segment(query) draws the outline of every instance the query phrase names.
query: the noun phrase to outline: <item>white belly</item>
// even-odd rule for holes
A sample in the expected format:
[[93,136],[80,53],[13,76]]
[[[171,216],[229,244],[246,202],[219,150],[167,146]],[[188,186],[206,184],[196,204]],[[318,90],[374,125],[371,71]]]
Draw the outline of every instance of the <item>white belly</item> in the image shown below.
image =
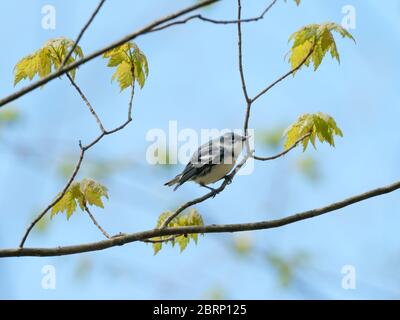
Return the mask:
[[211,172],[203,176],[194,179],[194,181],[200,184],[204,184],[205,185],[213,183],[221,179],[229,173],[232,169],[234,165],[234,163],[229,163],[227,164],[223,163],[221,164],[215,165]]

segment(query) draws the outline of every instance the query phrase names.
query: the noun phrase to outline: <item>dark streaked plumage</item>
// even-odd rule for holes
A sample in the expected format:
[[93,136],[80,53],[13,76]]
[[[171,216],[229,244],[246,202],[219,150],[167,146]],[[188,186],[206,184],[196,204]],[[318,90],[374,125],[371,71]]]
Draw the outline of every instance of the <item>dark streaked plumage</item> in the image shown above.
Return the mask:
[[243,148],[243,142],[247,139],[240,135],[230,132],[218,138],[211,140],[207,143],[203,144],[193,155],[191,159],[184,169],[182,173],[178,175],[173,179],[164,184],[170,186],[176,185],[174,191],[185,182],[190,181],[194,181],[203,186],[219,181],[227,175],[232,169]]

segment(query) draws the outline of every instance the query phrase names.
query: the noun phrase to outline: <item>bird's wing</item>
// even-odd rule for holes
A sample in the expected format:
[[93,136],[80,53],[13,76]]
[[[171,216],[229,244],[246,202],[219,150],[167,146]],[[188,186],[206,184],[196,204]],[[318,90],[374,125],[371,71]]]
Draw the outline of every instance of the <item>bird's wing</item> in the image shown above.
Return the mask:
[[222,146],[214,141],[211,141],[207,143],[199,147],[199,148],[193,155],[190,161],[182,172],[180,177],[179,184],[182,184],[187,181],[192,179],[192,178],[202,174],[204,170],[209,170],[213,166],[223,161],[223,154],[224,154]]

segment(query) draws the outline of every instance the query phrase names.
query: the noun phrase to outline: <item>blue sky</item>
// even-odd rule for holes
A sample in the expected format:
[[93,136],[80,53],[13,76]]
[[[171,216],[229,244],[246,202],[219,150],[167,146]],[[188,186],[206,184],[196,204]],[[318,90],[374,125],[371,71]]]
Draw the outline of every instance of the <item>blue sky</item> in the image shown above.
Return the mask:
[[[341,59],[340,65],[328,57],[315,74],[310,68],[302,70],[276,87],[254,105],[250,126],[257,132],[290,124],[302,113],[322,111],[334,116],[345,137],[337,140],[335,150],[323,144],[302,154],[300,149],[275,162],[256,163],[253,175],[238,177],[221,196],[196,206],[207,223],[233,223],[271,219],[321,206],[360,192],[396,181],[399,175],[400,139],[397,131],[400,108],[397,75],[399,63],[400,4],[396,1],[329,1],[305,0],[298,8],[290,1],[279,1],[263,21],[243,26],[244,64],[249,91],[252,95],[288,70],[289,66],[284,57],[289,49],[288,36],[305,24],[332,21],[341,23],[343,5],[351,4],[356,8],[357,26],[352,32],[358,44],[337,38]],[[182,254],[168,246],[155,257],[150,246],[139,243],[85,255],[47,258],[14,258],[0,260],[0,297],[9,299],[106,298],[122,299],[139,298],[205,298],[217,293],[226,298],[283,299],[335,298],[350,299],[373,298],[398,298],[400,294],[399,278],[396,272],[399,266],[400,240],[397,235],[399,196],[394,193],[345,208],[337,212],[277,229],[246,234],[254,245],[254,253],[241,258],[231,248],[235,236],[228,234],[206,235]],[[244,106],[237,66],[236,26],[220,26],[194,21],[184,26],[179,26],[139,38],[137,43],[149,59],[150,74],[144,89],[136,93],[134,104],[133,122],[129,128],[102,141],[89,155],[88,161],[129,159],[125,168],[102,180],[110,189],[110,199],[104,210],[93,210],[99,221],[110,233],[131,232],[152,228],[159,214],[204,193],[198,186],[189,184],[174,193],[162,184],[181,169],[177,166],[169,169],[150,166],[145,160],[146,133],[153,128],[167,129],[169,120],[177,120],[179,129],[241,128]],[[21,123],[0,134],[7,144],[0,144],[0,247],[15,247],[32,216],[52,199],[66,181],[59,173],[59,165],[78,156],[77,140],[90,141],[97,133],[96,125],[77,94],[65,79],[59,79],[12,103],[22,114]],[[37,49],[48,39],[60,36],[75,37],[98,1],[60,1],[1,2],[0,7],[2,26],[2,53],[0,61],[0,97],[13,92],[13,67],[20,58]],[[82,40],[81,46],[85,53],[89,53],[157,18],[192,3],[192,1],[152,1],[107,1]],[[112,71],[100,57],[78,69],[76,78],[109,129],[124,120],[129,92],[119,93],[118,85],[110,82]],[[67,222],[64,216],[55,217],[44,234],[31,234],[27,246],[55,246],[100,240],[102,236],[86,216],[78,212]],[[311,258],[296,271],[295,281],[287,288],[280,288],[274,269],[266,262],[265,252],[287,257],[304,251]],[[229,20],[237,15],[235,1],[223,1],[213,7],[202,10],[202,15]],[[322,178],[313,184],[296,169],[296,162],[310,156],[316,159]],[[55,5],[57,15],[56,30],[44,30],[41,26],[41,7],[47,4]],[[357,275],[357,290],[341,289],[341,267],[353,264]],[[55,291],[41,289],[42,267],[48,263],[56,268],[57,284]],[[257,15],[266,6],[265,1],[243,1],[243,16]],[[30,149],[26,155],[14,152],[20,146]],[[258,153],[274,152],[259,146]],[[84,164],[81,179],[90,167]]]

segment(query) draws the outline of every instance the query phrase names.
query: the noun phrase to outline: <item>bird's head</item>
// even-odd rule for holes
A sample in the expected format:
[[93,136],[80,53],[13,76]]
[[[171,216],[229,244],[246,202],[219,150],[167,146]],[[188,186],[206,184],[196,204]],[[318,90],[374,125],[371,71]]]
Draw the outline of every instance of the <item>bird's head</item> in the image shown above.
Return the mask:
[[221,136],[221,142],[227,145],[231,145],[242,144],[250,137],[248,136],[243,136],[239,134],[232,132],[228,132]]
[[233,154],[233,158],[237,158],[242,151],[249,136],[243,136],[239,134],[232,132],[228,132],[221,136],[220,141],[221,143],[228,152]]

